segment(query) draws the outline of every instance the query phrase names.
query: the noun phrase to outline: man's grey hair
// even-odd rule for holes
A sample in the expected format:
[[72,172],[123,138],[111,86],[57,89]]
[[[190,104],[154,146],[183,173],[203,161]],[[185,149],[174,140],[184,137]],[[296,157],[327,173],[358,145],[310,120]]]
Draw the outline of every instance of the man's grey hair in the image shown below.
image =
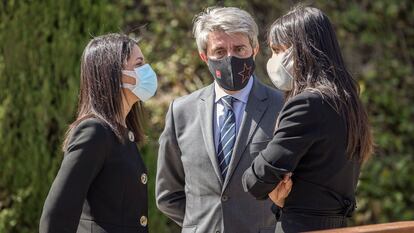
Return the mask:
[[193,33],[196,40],[198,51],[206,53],[207,49],[208,34],[213,31],[222,31],[229,34],[238,33],[242,33],[248,37],[253,48],[258,47],[258,27],[256,23],[252,17],[249,13],[241,9],[234,7],[209,7],[204,11],[197,15],[195,17],[193,21]]

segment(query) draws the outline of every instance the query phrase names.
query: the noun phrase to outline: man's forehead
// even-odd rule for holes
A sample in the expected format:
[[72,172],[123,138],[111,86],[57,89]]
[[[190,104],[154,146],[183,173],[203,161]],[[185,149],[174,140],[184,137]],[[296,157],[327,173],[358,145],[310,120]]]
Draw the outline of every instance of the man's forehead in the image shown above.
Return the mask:
[[208,38],[208,44],[213,47],[229,46],[228,45],[228,43],[232,43],[230,44],[234,46],[240,45],[244,45],[249,42],[249,40],[248,36],[243,33],[239,32],[233,33],[228,33],[220,31],[214,31],[209,33]]

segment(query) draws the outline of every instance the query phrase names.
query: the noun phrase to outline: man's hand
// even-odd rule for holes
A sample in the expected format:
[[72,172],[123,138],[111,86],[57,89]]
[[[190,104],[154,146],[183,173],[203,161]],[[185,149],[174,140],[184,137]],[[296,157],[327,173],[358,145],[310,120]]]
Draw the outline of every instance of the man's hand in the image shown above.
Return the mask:
[[272,192],[268,194],[269,198],[278,206],[283,208],[284,204],[286,198],[289,194],[291,190],[293,184],[291,178],[292,173],[289,173],[285,175],[283,180],[279,182],[279,183],[275,189]]

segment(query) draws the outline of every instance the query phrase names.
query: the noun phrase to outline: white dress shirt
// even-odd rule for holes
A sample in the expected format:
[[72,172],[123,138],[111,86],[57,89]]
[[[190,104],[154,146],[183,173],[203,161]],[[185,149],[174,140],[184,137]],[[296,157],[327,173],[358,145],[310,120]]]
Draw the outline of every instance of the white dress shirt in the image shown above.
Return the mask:
[[[214,138],[216,153],[218,153],[218,148],[220,133],[220,129],[224,121],[225,117],[225,108],[222,102],[221,98],[228,95],[215,81],[214,84],[215,95],[214,108],[214,123],[213,121],[214,127]],[[235,115],[236,127],[236,139],[238,134],[241,123],[250,92],[252,88],[254,80],[254,76],[250,76],[248,83],[245,87],[235,94],[231,95],[233,97],[238,100],[233,100],[233,111]]]

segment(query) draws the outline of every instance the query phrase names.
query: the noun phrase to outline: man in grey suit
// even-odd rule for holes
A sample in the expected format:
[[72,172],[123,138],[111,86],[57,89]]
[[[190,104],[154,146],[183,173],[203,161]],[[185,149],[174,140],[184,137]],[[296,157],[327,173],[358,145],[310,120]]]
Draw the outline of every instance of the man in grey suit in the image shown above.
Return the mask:
[[246,11],[232,7],[209,8],[195,17],[193,29],[201,59],[206,62],[214,79],[214,83],[191,94],[177,99],[171,103],[166,118],[165,128],[159,140],[158,164],[156,182],[156,199],[158,208],[170,218],[182,227],[182,232],[203,233],[207,232],[222,233],[244,233],[275,232],[275,217],[271,212],[271,200],[258,201],[243,191],[241,177],[259,151],[264,149],[273,136],[277,116],[282,106],[282,97],[280,93],[262,84],[253,74],[255,66],[254,59],[259,50],[258,39],[258,28],[252,17]]

